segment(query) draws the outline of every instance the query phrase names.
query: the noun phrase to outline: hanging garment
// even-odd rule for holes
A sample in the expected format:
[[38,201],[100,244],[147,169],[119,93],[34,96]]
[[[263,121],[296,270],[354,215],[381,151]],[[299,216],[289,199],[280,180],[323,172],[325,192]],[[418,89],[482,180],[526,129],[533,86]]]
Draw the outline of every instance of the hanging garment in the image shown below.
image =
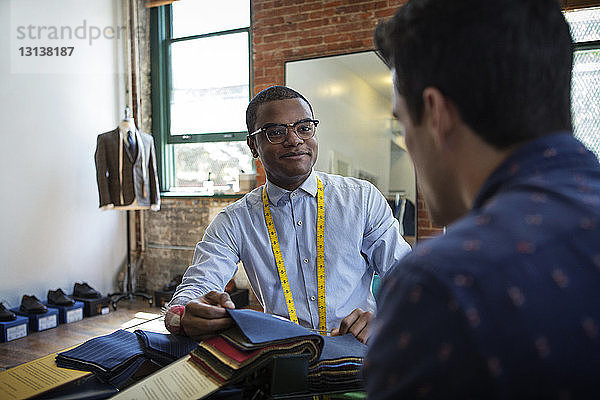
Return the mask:
[[149,208],[160,210],[160,194],[156,163],[156,155],[152,136],[137,129],[134,133],[135,138],[133,146],[129,144],[129,138],[117,128],[115,130],[98,135],[95,158],[100,207],[107,208],[126,208],[131,209],[132,204],[138,209]]

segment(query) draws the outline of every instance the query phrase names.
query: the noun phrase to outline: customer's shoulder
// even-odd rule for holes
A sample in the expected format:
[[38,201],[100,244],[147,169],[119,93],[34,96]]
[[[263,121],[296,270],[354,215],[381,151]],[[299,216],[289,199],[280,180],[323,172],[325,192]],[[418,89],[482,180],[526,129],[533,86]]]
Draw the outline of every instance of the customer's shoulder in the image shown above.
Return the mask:
[[483,265],[490,266],[498,262],[509,253],[513,254],[505,243],[502,228],[492,223],[489,216],[473,214],[465,217],[455,224],[449,227],[446,232],[437,236],[425,239],[420,239],[411,252],[404,257],[401,262],[405,266],[412,266],[436,275],[451,275]]

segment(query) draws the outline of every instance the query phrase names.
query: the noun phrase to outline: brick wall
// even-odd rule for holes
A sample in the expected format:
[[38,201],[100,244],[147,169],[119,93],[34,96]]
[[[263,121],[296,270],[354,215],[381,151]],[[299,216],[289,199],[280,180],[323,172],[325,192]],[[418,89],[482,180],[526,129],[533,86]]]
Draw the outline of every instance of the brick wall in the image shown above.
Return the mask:
[[417,197],[417,237],[419,241],[439,235],[443,232],[443,228],[434,225],[431,221],[424,201],[421,195],[418,192]]
[[223,207],[236,201],[238,198],[224,198],[199,197],[195,198],[163,198],[160,212],[145,211],[143,214],[145,230],[145,246],[144,259],[140,283],[144,282],[146,290],[150,293],[159,290],[177,274],[183,274],[192,261],[194,246],[201,240],[208,225]]
[[274,84],[284,84],[284,66],[286,61],[349,53],[373,49],[373,31],[379,20],[390,17],[404,1],[385,0],[375,1],[353,0],[252,0],[253,51],[254,93]]

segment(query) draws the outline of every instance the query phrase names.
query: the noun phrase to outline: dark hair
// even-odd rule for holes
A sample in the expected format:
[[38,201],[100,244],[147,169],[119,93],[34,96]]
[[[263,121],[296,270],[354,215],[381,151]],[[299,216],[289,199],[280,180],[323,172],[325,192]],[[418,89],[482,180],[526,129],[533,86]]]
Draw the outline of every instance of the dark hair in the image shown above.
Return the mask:
[[308,104],[311,114],[314,118],[312,107],[308,100],[300,93],[286,86],[271,86],[258,93],[250,102],[246,111],[246,122],[248,133],[252,133],[256,129],[255,125],[256,121],[258,107],[263,104],[272,101],[288,99],[300,98]]
[[573,57],[573,45],[568,25],[556,0],[409,0],[391,19],[378,25],[374,35],[375,45],[391,69],[395,68],[395,81],[397,90],[405,99],[410,117],[416,124],[421,122],[423,110],[423,89],[434,86],[455,103],[464,122],[488,143],[498,148],[502,148],[561,130],[572,131],[571,110],[571,76]]

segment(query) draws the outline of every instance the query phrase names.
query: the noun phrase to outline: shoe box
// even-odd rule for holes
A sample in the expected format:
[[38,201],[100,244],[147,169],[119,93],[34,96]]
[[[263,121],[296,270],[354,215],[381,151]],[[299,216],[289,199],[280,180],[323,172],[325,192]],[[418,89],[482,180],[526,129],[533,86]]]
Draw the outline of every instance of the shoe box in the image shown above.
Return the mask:
[[59,323],[62,324],[74,322],[82,320],[84,316],[84,303],[80,301],[75,301],[74,305],[70,306],[61,306],[49,304],[46,302],[42,303],[49,308],[57,309],[59,312]]
[[20,307],[17,307],[10,310],[19,316],[22,316],[28,318],[28,332],[37,332],[49,329],[55,328],[58,326],[59,318],[59,311],[54,308],[48,308],[46,313],[36,314],[31,314],[23,313],[20,309]]
[[83,312],[85,317],[108,314],[110,310],[110,298],[106,296],[94,299],[90,299],[82,298],[71,296],[75,301],[83,303]]
[[29,320],[26,316],[16,315],[16,319],[11,321],[0,321],[0,342],[5,342],[13,340],[27,336],[28,332],[28,326]]

